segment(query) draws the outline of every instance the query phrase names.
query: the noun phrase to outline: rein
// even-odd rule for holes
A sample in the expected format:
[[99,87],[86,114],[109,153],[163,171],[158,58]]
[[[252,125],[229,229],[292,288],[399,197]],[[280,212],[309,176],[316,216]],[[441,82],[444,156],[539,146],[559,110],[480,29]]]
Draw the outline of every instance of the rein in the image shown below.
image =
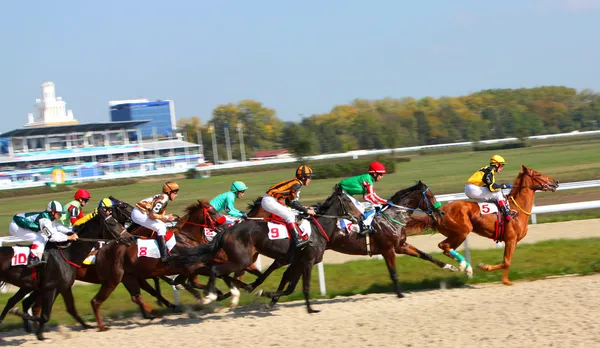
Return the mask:
[[510,197],[512,201],[521,211],[527,215],[531,215],[531,212],[529,212],[525,211],[522,207],[520,207],[516,201],[513,196],[510,196]]
[[60,254],[64,261],[65,261],[70,265],[76,268],[81,268],[81,265],[79,265],[71,261],[66,258],[63,252],[63,249],[59,249]]

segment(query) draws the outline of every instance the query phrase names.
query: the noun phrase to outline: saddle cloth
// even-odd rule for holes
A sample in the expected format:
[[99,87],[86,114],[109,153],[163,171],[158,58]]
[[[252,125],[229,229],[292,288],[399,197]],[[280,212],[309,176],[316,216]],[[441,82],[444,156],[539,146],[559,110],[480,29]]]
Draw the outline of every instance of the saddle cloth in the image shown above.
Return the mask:
[[[267,222],[269,231],[268,235],[270,240],[289,239],[289,234],[285,223]],[[310,239],[311,231],[311,226],[309,220],[303,220],[299,225],[301,231],[303,236],[308,236]]]

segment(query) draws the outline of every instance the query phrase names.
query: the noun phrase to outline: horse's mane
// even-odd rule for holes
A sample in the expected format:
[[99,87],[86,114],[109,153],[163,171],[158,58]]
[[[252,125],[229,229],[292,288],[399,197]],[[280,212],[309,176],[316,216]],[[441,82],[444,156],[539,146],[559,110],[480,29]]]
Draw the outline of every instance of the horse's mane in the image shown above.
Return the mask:
[[190,215],[194,213],[198,210],[205,207],[209,206],[210,204],[208,201],[204,200],[197,200],[197,202],[195,203],[190,204],[189,206],[184,209],[186,215]]
[[398,201],[405,196],[415,191],[424,187],[425,186],[419,179],[419,181],[415,183],[416,184],[412,186],[401,190],[397,192],[392,196],[390,200],[393,201]]
[[260,196],[253,201],[253,202],[248,204],[248,210],[251,211],[259,207],[262,201],[263,196]]

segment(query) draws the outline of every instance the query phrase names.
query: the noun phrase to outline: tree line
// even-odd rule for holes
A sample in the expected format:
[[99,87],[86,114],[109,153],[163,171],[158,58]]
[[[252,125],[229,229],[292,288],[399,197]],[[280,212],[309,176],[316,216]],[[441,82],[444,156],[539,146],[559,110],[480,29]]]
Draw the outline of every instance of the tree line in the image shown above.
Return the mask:
[[217,106],[213,111],[210,119],[203,123],[199,117],[180,120],[178,124],[189,141],[196,143],[201,136],[206,158],[212,159],[212,131],[216,134],[219,159],[227,159],[224,128],[228,127],[233,158],[240,159],[240,142],[238,129],[241,125],[246,158],[250,158],[255,151],[286,148],[297,156],[342,152],[361,149],[377,149],[512,137],[522,138],[533,135],[562,133],[577,130],[594,130],[600,128],[600,94],[587,89],[579,92],[575,89],[562,86],[547,86],[533,88],[484,90],[466,96],[416,99],[409,97],[397,99],[389,98],[377,100],[355,99],[350,104],[334,106],[329,113],[312,115],[297,122],[284,122],[277,117],[275,110],[253,100],[246,100]]

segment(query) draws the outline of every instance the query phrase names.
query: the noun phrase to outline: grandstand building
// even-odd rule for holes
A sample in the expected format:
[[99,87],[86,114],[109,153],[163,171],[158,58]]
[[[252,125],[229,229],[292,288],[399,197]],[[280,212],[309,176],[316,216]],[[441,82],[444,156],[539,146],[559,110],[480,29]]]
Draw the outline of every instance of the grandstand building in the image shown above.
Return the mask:
[[90,180],[98,180],[122,177],[132,177],[184,172],[204,162],[203,149],[201,145],[184,141],[181,135],[164,137],[143,141],[143,128],[151,120],[133,120],[99,123],[79,124],[71,111],[66,110],[64,100],[55,97],[54,84],[45,81],[42,85],[42,99],[37,101],[38,116],[29,115],[29,121],[24,127],[0,134],[0,189],[65,184]]

